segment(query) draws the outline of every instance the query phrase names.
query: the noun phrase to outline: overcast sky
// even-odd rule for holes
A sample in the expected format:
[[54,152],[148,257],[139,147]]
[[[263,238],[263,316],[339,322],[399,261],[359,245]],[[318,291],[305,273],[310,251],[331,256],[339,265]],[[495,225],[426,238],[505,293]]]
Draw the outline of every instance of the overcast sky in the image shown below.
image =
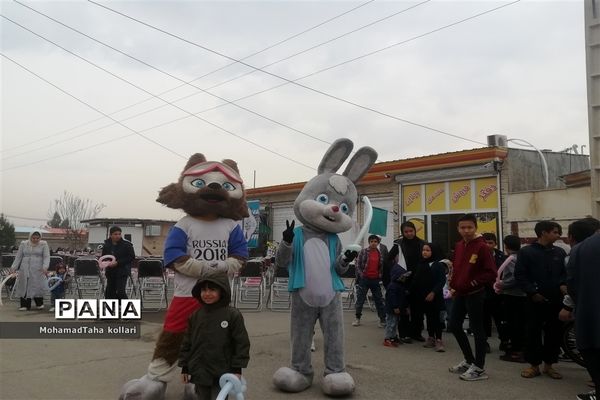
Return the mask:
[[[181,214],[154,202],[160,188],[176,180],[189,155],[199,151],[209,159],[236,159],[247,187],[252,187],[256,170],[256,187],[309,180],[330,142],[340,137],[352,138],[356,148],[370,144],[379,154],[379,162],[481,147],[490,133],[528,140],[538,147],[559,151],[574,144],[588,145],[583,1],[522,1],[435,32],[430,32],[511,2],[482,1],[378,1],[362,2],[337,1],[166,1],[106,2],[102,4],[165,31],[160,32],[87,1],[28,1],[24,4],[173,76],[150,68],[11,1],[1,1],[1,53],[57,86],[53,87],[7,59],[1,57],[1,209],[18,226],[38,226],[44,222],[13,217],[46,218],[52,202],[65,190],[106,205],[99,217],[178,219]],[[406,40],[397,46],[296,81],[315,90],[290,84],[238,101],[239,105],[288,127],[273,122],[230,104],[200,113],[225,102],[184,83],[205,76],[191,84],[230,101],[285,83],[299,78]],[[323,43],[395,13],[399,14],[264,69],[273,75],[257,71],[225,84],[221,83]],[[213,73],[209,73],[335,17],[347,13],[261,53]],[[466,139],[449,136],[340,101],[331,96]],[[7,18],[99,66],[101,70],[14,24]],[[82,104],[58,88],[90,105]]]

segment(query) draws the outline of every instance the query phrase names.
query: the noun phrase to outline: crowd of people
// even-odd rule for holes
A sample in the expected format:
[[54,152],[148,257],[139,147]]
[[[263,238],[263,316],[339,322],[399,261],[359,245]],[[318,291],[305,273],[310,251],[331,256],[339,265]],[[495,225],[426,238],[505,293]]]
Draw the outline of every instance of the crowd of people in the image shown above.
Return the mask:
[[[14,292],[20,299],[19,311],[27,311],[32,309],[32,299],[36,309],[41,310],[45,308],[44,301],[44,296],[50,292],[51,299],[50,312],[54,312],[54,301],[65,297],[66,290],[71,281],[71,277],[68,273],[68,269],[63,261],[55,265],[52,274],[49,270],[51,253],[47,242],[42,239],[41,231],[31,231],[28,240],[22,241],[16,251],[14,260],[10,268],[12,274],[19,272],[19,279],[13,277],[11,282],[7,282],[10,288],[15,285]],[[131,274],[131,266],[135,258],[135,254],[132,243],[122,238],[122,229],[117,226],[112,226],[109,232],[110,236],[105,241],[102,247],[102,256],[109,255],[113,256],[114,260],[108,263],[105,270],[106,284],[104,299],[127,299],[126,288],[127,280]],[[49,277],[54,278],[50,285]]]
[[[600,247],[600,220],[585,218],[569,225],[567,236],[572,248],[570,257],[564,249],[553,244],[562,236],[562,227],[554,221],[540,221],[535,225],[536,241],[523,247],[519,236],[508,235],[501,240],[505,251],[499,249],[497,237],[492,233],[478,234],[476,215],[466,214],[459,219],[457,228],[461,238],[448,258],[437,243],[428,243],[417,237],[415,225],[405,221],[401,226],[401,235],[389,250],[375,234],[368,237],[369,245],[360,252],[356,260],[356,298],[354,327],[360,326],[364,303],[371,292],[379,320],[379,327],[385,328],[383,346],[393,347],[418,342],[438,352],[445,351],[442,335],[444,328],[453,335],[465,359],[448,369],[463,380],[472,381],[488,379],[485,369],[486,354],[491,352],[489,339],[495,324],[500,342],[501,360],[528,364],[521,372],[521,377],[531,379],[543,374],[553,379],[562,379],[562,375],[555,367],[559,357],[564,322],[575,319],[577,344],[592,379],[590,386],[597,387],[600,382],[600,297],[600,270],[598,262]],[[582,399],[593,399],[593,392],[577,395]],[[474,350],[469,340],[469,334],[474,338]],[[422,335],[426,327],[427,337]]]

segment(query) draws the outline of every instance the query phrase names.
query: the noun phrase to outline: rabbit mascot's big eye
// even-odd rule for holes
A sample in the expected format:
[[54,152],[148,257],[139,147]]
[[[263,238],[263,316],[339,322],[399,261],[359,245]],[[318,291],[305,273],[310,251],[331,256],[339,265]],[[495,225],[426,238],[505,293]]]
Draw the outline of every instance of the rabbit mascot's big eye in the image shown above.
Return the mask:
[[287,266],[289,273],[289,290],[291,294],[291,325],[292,367],[282,367],[275,372],[273,379],[275,386],[284,392],[300,392],[311,386],[314,374],[311,362],[311,345],[315,324],[319,320],[325,342],[325,368],[322,388],[325,394],[335,396],[348,395],[354,391],[355,383],[350,374],[345,371],[344,351],[343,316],[340,292],[344,291],[344,285],[340,277],[348,268],[350,262],[355,258],[357,253],[349,250],[342,254],[342,247],[337,234],[352,229],[352,219],[357,203],[357,191],[354,184],[367,172],[377,159],[377,153],[370,147],[360,148],[349,162],[342,175],[335,173],[352,152],[353,144],[349,139],[338,139],[331,146],[324,156],[318,168],[318,175],[308,181],[295,201],[294,206],[295,216],[303,225],[295,228],[295,221],[288,222],[276,256],[278,266]]

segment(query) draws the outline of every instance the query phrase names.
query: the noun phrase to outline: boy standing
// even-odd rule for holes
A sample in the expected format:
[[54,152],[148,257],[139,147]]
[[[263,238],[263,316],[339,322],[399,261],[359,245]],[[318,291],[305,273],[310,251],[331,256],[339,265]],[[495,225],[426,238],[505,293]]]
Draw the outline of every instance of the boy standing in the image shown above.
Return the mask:
[[562,248],[552,245],[555,241],[559,239],[562,233],[561,225],[553,221],[539,221],[534,228],[538,241],[520,249],[515,267],[515,276],[517,284],[527,295],[526,316],[527,320],[526,327],[527,336],[525,350],[525,360],[532,365],[521,372],[521,376],[525,378],[533,378],[540,375],[540,363],[544,363],[543,373],[554,379],[561,379],[562,375],[553,368],[553,364],[557,363],[560,348],[562,324],[558,318],[564,296],[567,292],[565,260],[566,254]]
[[[477,234],[477,218],[472,214],[466,214],[458,220],[458,231],[463,239],[456,244],[453,262],[453,272],[449,284],[454,300],[449,325],[463,353],[465,359],[457,365],[449,368],[450,372],[461,374],[459,378],[468,381],[488,379],[484,369],[486,350],[486,337],[483,318],[483,309],[485,294],[485,287],[493,284],[496,278],[496,269],[494,259],[482,236]],[[468,312],[469,318],[469,323],[475,339],[475,357],[468,339],[463,329],[464,318]]]
[[356,276],[357,282],[356,286],[357,292],[357,298],[355,306],[355,310],[356,318],[352,324],[354,326],[359,326],[362,314],[363,306],[369,290],[370,290],[373,296],[380,321],[378,327],[385,328],[386,318],[381,290],[380,283],[382,277],[384,261],[379,249],[380,239],[377,235],[370,235],[368,239],[370,245],[361,251],[358,255],[356,263]]
[[192,295],[204,306],[191,315],[182,345],[179,357],[179,364],[182,368],[182,379],[184,383],[194,383],[197,396],[199,400],[215,400],[220,392],[219,379],[224,373],[232,373],[241,378],[242,368],[246,368],[249,360],[250,343],[242,315],[236,308],[229,306],[231,295],[229,282],[226,272],[215,270],[207,272],[204,277],[200,278],[192,291]]

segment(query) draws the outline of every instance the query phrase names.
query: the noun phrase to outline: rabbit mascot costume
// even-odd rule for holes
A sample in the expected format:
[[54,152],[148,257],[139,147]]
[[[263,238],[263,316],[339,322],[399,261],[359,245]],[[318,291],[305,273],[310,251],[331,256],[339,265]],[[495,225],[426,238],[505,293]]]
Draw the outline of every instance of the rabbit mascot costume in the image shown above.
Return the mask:
[[[247,244],[242,229],[236,221],[248,216],[244,187],[236,163],[230,159],[221,162],[209,161],[201,154],[195,154],[190,158],[177,183],[172,183],[161,190],[157,201],[171,208],[184,210],[187,215],[178,221],[168,234],[164,248],[164,264],[175,271],[174,283],[175,289],[174,296],[171,302],[146,375],[141,378],[126,382],[119,399],[159,400],[164,398],[167,384],[174,374],[180,349],[188,319],[193,312],[200,308],[200,304],[192,295],[192,289],[199,278],[206,271],[214,268],[228,272],[231,276],[241,268],[248,256]],[[193,393],[193,389],[186,387],[185,393]]]
[[285,392],[300,392],[311,386],[314,374],[311,363],[311,343],[315,324],[318,319],[324,338],[324,355],[325,367],[322,389],[325,394],[333,396],[349,395],[354,391],[355,383],[350,374],[345,371],[343,313],[340,292],[344,291],[344,285],[340,277],[348,268],[349,264],[358,254],[353,250],[342,251],[342,246],[337,234],[352,229],[352,215],[357,204],[357,191],[354,184],[363,176],[376,161],[377,153],[371,148],[365,146],[356,152],[342,175],[335,173],[352,152],[353,144],[349,139],[338,139],[333,143],[324,156],[318,168],[318,175],[307,182],[294,203],[294,214],[303,225],[294,229],[295,221],[290,224],[286,221],[287,228],[283,233],[283,241],[279,247],[276,259],[280,267],[288,266],[289,274],[289,290],[291,294],[291,367],[278,368],[273,377],[274,386]]

